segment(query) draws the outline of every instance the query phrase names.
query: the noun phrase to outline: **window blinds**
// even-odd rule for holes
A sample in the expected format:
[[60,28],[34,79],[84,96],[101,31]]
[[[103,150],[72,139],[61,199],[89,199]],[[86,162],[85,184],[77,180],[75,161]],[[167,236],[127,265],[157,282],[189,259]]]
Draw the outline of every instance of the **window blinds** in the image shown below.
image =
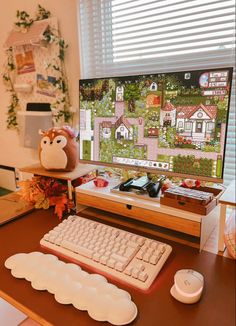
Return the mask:
[[[235,66],[235,4],[234,0],[150,0],[79,0],[81,58],[82,78],[88,78],[138,74],[142,74],[211,68]],[[235,82],[234,82],[231,100],[230,123],[228,128],[227,155],[225,169],[225,177],[226,183],[232,178],[235,168]]]

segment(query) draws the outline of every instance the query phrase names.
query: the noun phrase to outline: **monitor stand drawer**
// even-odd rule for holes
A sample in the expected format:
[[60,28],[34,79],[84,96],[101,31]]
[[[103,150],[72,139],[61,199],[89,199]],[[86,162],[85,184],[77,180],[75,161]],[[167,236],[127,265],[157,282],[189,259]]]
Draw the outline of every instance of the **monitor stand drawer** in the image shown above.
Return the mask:
[[142,208],[132,205],[128,205],[125,203],[118,202],[116,201],[90,195],[83,193],[76,193],[76,201],[77,205],[83,205],[96,208],[102,210],[134,219],[148,223],[166,228],[184,233],[197,237],[201,237],[201,223],[193,220],[181,218],[180,217],[162,213],[154,210]]

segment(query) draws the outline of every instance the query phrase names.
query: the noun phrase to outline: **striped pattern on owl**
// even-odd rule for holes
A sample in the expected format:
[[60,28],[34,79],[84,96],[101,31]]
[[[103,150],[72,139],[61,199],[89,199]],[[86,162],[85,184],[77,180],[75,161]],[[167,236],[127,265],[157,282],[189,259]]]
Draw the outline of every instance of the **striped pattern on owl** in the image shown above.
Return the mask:
[[64,171],[70,171],[74,170],[77,165],[78,161],[78,148],[76,140],[76,133],[68,126],[61,127],[53,127],[46,131],[39,131],[42,136],[39,147],[39,157],[41,165],[47,170]]

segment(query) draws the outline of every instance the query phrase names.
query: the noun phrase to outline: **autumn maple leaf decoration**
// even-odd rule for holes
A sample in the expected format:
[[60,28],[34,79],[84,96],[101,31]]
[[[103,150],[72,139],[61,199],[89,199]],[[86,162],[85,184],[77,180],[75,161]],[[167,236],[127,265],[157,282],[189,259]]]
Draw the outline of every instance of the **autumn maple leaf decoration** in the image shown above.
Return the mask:
[[55,205],[54,213],[57,214],[57,215],[60,221],[62,218],[63,212],[65,209],[68,202],[68,200],[66,194],[61,195],[63,196],[54,196],[50,197],[49,203],[50,201],[50,206],[53,205]]

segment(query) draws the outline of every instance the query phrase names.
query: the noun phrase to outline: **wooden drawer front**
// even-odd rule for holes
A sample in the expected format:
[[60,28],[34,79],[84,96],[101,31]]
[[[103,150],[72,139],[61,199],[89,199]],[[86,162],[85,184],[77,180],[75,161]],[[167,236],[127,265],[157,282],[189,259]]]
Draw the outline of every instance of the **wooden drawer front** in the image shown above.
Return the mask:
[[88,206],[93,207],[113,213],[135,219],[152,224],[173,230],[181,232],[198,237],[200,237],[200,232],[201,226],[199,222],[189,220],[180,218],[167,214],[160,213],[155,211],[145,209],[134,206],[130,206],[125,204],[85,194],[76,193],[76,203]]

